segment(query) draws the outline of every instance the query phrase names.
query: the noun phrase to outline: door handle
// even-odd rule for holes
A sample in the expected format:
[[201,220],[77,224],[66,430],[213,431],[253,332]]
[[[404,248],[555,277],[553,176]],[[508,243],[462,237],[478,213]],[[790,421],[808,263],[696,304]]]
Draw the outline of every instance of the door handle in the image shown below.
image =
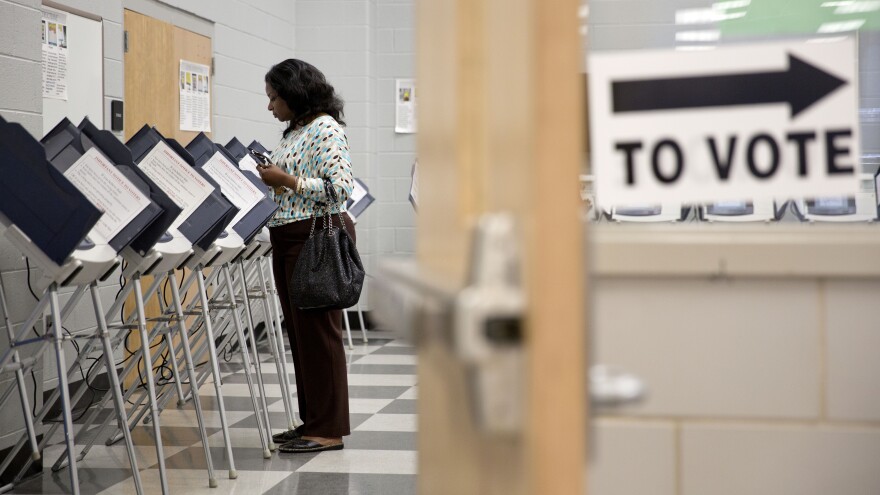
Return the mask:
[[617,406],[634,403],[643,399],[647,392],[647,387],[641,378],[631,373],[605,365],[598,364],[591,367],[589,374],[590,398],[593,404],[605,407],[612,406]]

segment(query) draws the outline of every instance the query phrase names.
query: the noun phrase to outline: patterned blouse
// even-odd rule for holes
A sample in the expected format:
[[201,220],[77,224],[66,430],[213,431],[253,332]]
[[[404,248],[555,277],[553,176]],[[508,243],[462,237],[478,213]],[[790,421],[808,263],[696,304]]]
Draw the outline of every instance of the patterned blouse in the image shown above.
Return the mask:
[[270,188],[270,197],[281,206],[267,226],[275,227],[296,221],[312,218],[322,211],[320,203],[328,201],[323,182],[325,177],[331,181],[343,205],[340,211],[346,211],[344,204],[352,191],[353,185],[349,148],[346,137],[340,125],[331,117],[325,114],[316,118],[305,126],[292,130],[278,145],[271,154],[272,162],[288,173],[299,178],[296,192],[288,188]]

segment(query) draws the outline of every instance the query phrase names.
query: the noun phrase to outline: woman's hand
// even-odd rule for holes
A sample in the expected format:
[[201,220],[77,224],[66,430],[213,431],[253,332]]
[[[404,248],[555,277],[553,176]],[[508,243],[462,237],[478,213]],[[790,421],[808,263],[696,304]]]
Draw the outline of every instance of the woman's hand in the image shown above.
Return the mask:
[[286,187],[295,190],[296,188],[296,178],[288,174],[274,164],[268,164],[264,165],[260,165],[257,167],[261,180],[267,185],[271,187]]

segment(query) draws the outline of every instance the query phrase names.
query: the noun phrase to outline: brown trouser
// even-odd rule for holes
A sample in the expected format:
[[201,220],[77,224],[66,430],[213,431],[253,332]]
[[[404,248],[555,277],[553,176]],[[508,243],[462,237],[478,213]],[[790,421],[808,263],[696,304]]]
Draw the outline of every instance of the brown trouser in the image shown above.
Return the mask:
[[[309,236],[312,220],[308,219],[270,228],[270,238],[273,249],[273,269],[294,362],[295,377],[300,418],[304,421],[304,435],[335,438],[350,435],[350,426],[346,359],[341,332],[342,310],[305,310],[297,308],[294,301],[290,301],[288,286],[303,245]],[[355,239],[354,225],[346,219],[346,231]],[[318,219],[316,230],[322,227],[322,219]],[[338,225],[338,218],[333,216],[334,225]]]

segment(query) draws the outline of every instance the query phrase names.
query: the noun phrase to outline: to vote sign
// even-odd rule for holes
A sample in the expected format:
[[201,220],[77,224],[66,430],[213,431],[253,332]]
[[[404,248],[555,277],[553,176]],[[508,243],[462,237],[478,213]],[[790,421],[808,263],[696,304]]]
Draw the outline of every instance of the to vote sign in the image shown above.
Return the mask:
[[667,201],[694,202],[845,195],[858,191],[859,153],[855,43],[850,39],[830,43],[772,43],[697,51],[646,51],[622,53],[592,54],[589,59],[592,161],[596,183],[597,200],[605,206]]

